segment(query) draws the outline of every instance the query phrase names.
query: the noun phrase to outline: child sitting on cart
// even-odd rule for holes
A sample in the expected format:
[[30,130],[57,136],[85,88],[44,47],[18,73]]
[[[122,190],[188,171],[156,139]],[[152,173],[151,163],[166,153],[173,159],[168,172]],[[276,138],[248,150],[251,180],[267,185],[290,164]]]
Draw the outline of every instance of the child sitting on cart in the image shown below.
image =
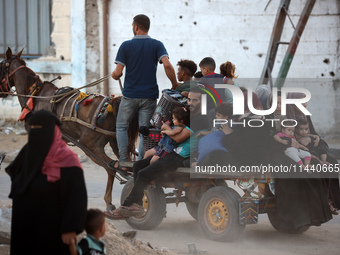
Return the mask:
[[[292,139],[296,140],[295,136],[294,138],[294,133],[295,127],[291,125],[293,125],[293,123],[290,124],[289,125],[287,121],[287,126],[286,126],[282,127],[281,132],[277,133],[278,134],[274,135],[274,140],[287,146],[284,152],[286,156],[290,157],[292,159],[304,168],[310,165],[311,159],[311,154],[307,151],[308,149],[304,146],[302,144],[298,143],[298,148],[293,147],[292,144]],[[304,159],[304,161],[301,160]]]
[[[201,162],[201,160],[213,151],[217,150],[221,150],[228,151],[222,144],[222,139],[227,135],[233,132],[230,126],[226,123],[224,124],[217,124],[209,131],[200,131],[196,136],[196,138],[200,138],[198,145],[198,156],[197,163]],[[224,102],[223,104],[216,107],[215,111],[216,113],[215,118],[220,121],[220,122],[224,120],[227,122],[232,117],[233,111],[233,107],[231,103]],[[193,163],[193,168],[197,164]]]
[[310,130],[308,121],[304,119],[299,119],[297,122],[295,136],[298,142],[307,147],[311,154],[312,154],[312,158],[316,158],[321,164],[325,164],[329,165],[330,163],[326,161],[327,157],[327,152],[324,144],[321,140],[319,136],[317,135],[310,134]]
[[157,146],[145,152],[144,158],[152,157],[150,164],[151,164],[160,158],[170,153],[174,148],[178,147],[178,143],[171,138],[178,135],[183,131],[183,129],[190,125],[190,113],[187,106],[185,107],[181,107],[177,106],[179,107],[175,107],[172,113],[173,120],[173,125],[171,128],[169,121],[163,124],[161,128],[161,133],[163,136],[159,142]]
[[[217,106],[215,110],[216,113],[215,118],[218,120],[227,120],[231,119],[232,114],[233,110],[233,107],[231,103],[224,102],[222,105]],[[224,124],[217,124],[210,130],[212,131],[200,131],[196,136],[196,138],[210,134],[213,132],[221,130],[223,131],[223,130],[228,133],[233,132],[227,123]]]

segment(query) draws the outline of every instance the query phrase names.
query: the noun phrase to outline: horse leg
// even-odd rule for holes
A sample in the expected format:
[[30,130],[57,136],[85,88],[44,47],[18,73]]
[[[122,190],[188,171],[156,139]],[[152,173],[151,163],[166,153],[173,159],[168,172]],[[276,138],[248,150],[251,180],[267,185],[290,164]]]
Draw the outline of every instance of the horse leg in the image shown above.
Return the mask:
[[117,141],[115,138],[111,138],[113,139],[110,139],[109,143],[111,148],[112,148],[113,153],[115,154],[118,159],[119,159],[119,150],[118,146]]
[[[113,172],[105,166],[99,161],[91,155],[85,152],[85,153],[91,160],[97,164],[103,166],[106,171],[108,175],[107,184],[104,197],[104,202],[105,200],[107,210],[113,210],[116,208],[112,203],[112,194],[114,181],[115,177],[115,173]],[[105,161],[108,162],[113,161],[109,157],[104,154],[105,153],[103,149],[102,154],[102,155],[108,158],[109,160]],[[95,154],[98,156],[98,154],[94,153]]]
[[[112,194],[113,186],[115,175],[106,165],[104,165],[102,161],[107,162],[107,163],[113,160],[105,154],[105,152],[104,148],[107,141],[106,141],[100,137],[93,137],[92,135],[91,139],[88,139],[89,136],[85,136],[78,141],[87,148],[91,153],[87,152],[89,151],[84,151],[87,156],[95,163],[104,167],[108,174],[107,186],[105,191],[104,200],[106,203],[107,210],[111,210],[115,209],[115,207],[112,203]],[[92,155],[90,154],[94,154],[96,157]]]
[[114,180],[115,176],[109,173],[108,172],[108,176],[106,189],[104,197],[105,203],[106,201],[106,210],[109,211],[116,209],[116,207],[111,203],[112,199],[112,193]]

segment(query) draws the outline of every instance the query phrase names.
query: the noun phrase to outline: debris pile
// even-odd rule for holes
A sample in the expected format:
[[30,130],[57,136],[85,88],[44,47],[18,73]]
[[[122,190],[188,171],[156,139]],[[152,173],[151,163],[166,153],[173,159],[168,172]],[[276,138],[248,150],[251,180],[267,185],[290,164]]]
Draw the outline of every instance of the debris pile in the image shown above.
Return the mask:
[[146,244],[139,240],[137,234],[138,236],[138,231],[133,231],[135,230],[128,231],[121,233],[114,227],[112,223],[107,222],[107,228],[105,236],[102,239],[106,246],[106,254],[111,254],[134,255],[136,254],[141,255],[157,255],[164,254],[169,255],[173,255],[177,254],[167,249],[160,249],[152,247],[149,243]]
[[[107,222],[106,229],[106,234],[102,239],[105,244],[106,248],[106,254],[109,255],[117,254],[126,255],[136,255],[134,254],[143,255],[175,255],[177,254],[167,249],[160,249],[152,247],[152,245],[148,243],[146,244],[136,238],[138,231],[132,230],[121,233],[114,227],[112,223]],[[10,241],[10,226],[12,210],[9,206],[5,206],[0,209],[0,254],[8,254]],[[83,233],[78,236],[79,240],[86,235],[84,231]]]

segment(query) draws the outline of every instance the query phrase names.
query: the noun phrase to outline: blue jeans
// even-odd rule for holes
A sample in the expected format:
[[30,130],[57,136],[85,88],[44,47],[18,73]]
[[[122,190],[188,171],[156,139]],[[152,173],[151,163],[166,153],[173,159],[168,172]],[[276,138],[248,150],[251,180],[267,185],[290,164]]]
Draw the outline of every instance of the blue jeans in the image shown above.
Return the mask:
[[[139,116],[138,120],[139,124],[139,127],[144,126],[150,127],[150,120],[156,108],[156,99],[134,98],[130,98],[123,96],[119,108],[116,123],[116,130],[118,147],[119,149],[120,161],[124,162],[128,161],[128,130],[129,124],[133,117],[138,112]],[[142,159],[144,156],[143,141],[143,137],[140,133],[139,157],[137,158]]]

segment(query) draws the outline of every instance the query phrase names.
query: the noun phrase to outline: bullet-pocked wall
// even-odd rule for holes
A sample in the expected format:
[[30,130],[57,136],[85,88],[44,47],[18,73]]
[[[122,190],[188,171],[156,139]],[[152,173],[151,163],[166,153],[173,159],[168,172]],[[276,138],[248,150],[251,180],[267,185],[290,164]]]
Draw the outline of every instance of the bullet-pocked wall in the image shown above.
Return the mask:
[[[202,58],[209,56],[215,59],[217,66],[228,60],[236,64],[236,73],[240,84],[255,89],[264,65],[272,31],[280,1],[240,0],[155,0],[143,1],[125,0],[53,0],[51,11],[53,27],[51,33],[52,46],[47,55],[38,60],[31,62],[31,68],[38,73],[41,69],[43,79],[49,80],[61,73],[63,77],[56,85],[79,87],[106,75],[103,70],[103,2],[108,2],[108,43],[109,73],[115,68],[114,59],[121,43],[133,37],[131,24],[134,16],[141,13],[148,15],[151,20],[150,36],[164,42],[172,63],[177,70],[177,63],[181,58],[192,59],[198,64]],[[339,0],[320,0],[316,2],[301,39],[290,68],[285,86],[296,86],[308,88],[313,95],[308,107],[319,133],[339,132],[340,128],[340,63],[340,25]],[[0,100],[0,118],[18,118],[20,107],[15,100]],[[290,1],[289,14],[293,24],[297,24],[306,1]],[[277,75],[287,49],[287,45],[280,45],[272,74],[275,79]],[[161,90],[170,87],[170,83],[166,77],[162,65],[159,65],[157,76]],[[289,42],[293,33],[293,27],[287,17],[281,41]],[[120,95],[119,82],[110,79],[109,84],[110,94]],[[87,91],[102,93],[102,85],[91,88]],[[302,78],[301,82],[293,82],[291,78]]]
[[[101,28],[99,8],[102,6],[97,2],[102,2],[102,0],[98,1],[99,0],[87,0],[86,3],[86,84],[90,83],[99,79],[102,77],[102,72],[100,72],[101,68],[101,54],[100,50],[102,37],[100,37]],[[90,88],[89,87],[86,91],[90,93],[101,93],[101,84],[98,85]]]
[[[209,56],[215,59],[218,71],[220,64],[228,60],[236,64],[236,72],[242,85],[255,89],[263,68],[274,24],[280,1],[271,1],[267,7],[268,1],[257,0],[251,1],[222,0],[216,1],[212,0],[136,1],[131,0],[119,1],[109,1],[109,44],[110,70],[115,69],[114,59],[121,43],[133,37],[131,24],[134,16],[141,13],[148,15],[151,20],[150,36],[163,42],[168,51],[171,62],[176,69],[177,62],[181,59],[191,59],[198,64],[202,58]],[[340,26],[339,1],[333,0],[322,0],[316,2],[304,31],[288,74],[285,86],[295,86],[304,87],[311,91],[312,98],[308,106],[317,129],[321,133],[339,130],[340,91],[339,84],[339,50]],[[293,24],[292,25],[287,17],[281,39],[284,42],[289,42],[300,17],[302,11],[307,1],[291,1],[289,8],[289,15]],[[280,45],[272,74],[274,78],[277,76],[287,49],[287,45]],[[169,88],[171,85],[164,72],[163,67],[158,65],[158,82],[161,89]],[[110,80],[110,89],[113,94],[120,93],[118,81]],[[256,81],[246,82],[241,79],[255,78]],[[296,83],[296,80],[290,84],[291,78],[303,78]],[[312,82],[303,79],[316,79]]]

